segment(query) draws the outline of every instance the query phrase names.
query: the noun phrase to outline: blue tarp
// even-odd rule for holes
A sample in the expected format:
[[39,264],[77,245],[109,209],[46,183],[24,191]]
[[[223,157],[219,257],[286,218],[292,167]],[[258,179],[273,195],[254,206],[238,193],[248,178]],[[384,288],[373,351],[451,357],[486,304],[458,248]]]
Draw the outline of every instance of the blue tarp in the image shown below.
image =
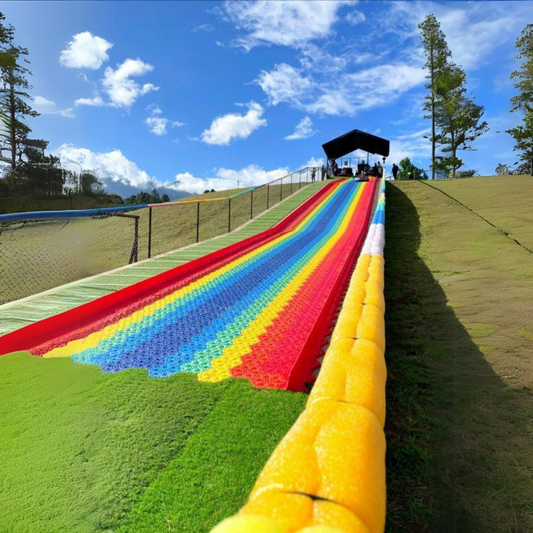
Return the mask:
[[0,215],[0,223],[18,220],[33,220],[56,219],[68,219],[89,217],[98,215],[102,215],[128,211],[133,211],[144,208],[148,208],[148,204],[144,204],[140,205],[115,207],[111,208],[105,208],[78,210],[48,211],[41,211],[5,214]]

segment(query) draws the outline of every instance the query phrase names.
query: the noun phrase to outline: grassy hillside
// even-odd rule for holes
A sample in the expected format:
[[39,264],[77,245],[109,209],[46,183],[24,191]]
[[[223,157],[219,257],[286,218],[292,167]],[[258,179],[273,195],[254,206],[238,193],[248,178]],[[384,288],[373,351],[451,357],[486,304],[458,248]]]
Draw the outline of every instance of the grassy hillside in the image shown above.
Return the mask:
[[71,198],[37,198],[21,196],[13,197],[0,197],[0,214],[37,211],[48,211],[78,209],[88,209],[113,206],[110,202],[101,198],[86,196],[75,196]]
[[533,250],[533,211],[531,202],[533,198],[533,177],[528,175],[520,176],[498,176],[483,178],[470,178],[458,180],[448,180],[436,182],[431,184],[465,205],[529,248]]
[[389,527],[391,531],[428,529],[432,531],[533,531],[533,478],[532,391],[533,381],[533,257],[529,252],[471,211],[480,212],[487,220],[527,242],[524,221],[531,220],[531,206],[523,198],[531,195],[533,178],[519,177],[473,179],[439,183],[410,182],[389,184],[387,191],[386,296],[387,300],[388,416],[387,428],[388,446]]

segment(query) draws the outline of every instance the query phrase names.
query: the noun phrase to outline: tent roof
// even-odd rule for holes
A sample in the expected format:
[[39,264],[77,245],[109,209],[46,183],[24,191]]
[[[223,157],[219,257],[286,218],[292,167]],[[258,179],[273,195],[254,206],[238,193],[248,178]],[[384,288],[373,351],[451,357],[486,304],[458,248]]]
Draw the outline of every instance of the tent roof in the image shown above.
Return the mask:
[[353,130],[322,145],[328,159],[337,159],[358,149],[368,152],[386,157],[389,155],[390,147],[390,142],[387,140],[356,129]]

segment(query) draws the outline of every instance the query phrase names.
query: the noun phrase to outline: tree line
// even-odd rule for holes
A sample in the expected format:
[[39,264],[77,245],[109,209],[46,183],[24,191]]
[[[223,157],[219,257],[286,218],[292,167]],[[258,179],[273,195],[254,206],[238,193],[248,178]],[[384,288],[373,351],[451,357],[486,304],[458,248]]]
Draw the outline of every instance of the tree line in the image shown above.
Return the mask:
[[[433,180],[439,170],[444,171],[452,178],[473,175],[476,171],[458,171],[464,164],[458,152],[472,150],[474,141],[488,131],[488,123],[483,119],[484,107],[476,103],[474,97],[467,94],[466,81],[466,74],[463,68],[452,61],[452,53],[446,41],[446,37],[434,15],[430,14],[419,24],[420,36],[426,59],[425,67],[428,71],[424,106],[425,118],[431,119],[431,131],[429,138],[431,145],[431,175]],[[500,164],[496,169],[497,174],[524,173],[533,173],[533,24],[527,24],[516,42],[517,54],[516,59],[521,62],[521,67],[512,73],[510,77],[519,93],[511,99],[511,112],[521,112],[521,124],[506,131],[515,141],[514,150],[518,153],[519,159],[514,169],[509,165]]]
[[169,201],[168,194],[160,195],[155,188],[150,192],[142,192],[124,199],[117,194],[106,194],[102,183],[93,171],[89,171],[76,173],[62,167],[59,157],[47,153],[49,141],[32,137],[32,130],[27,121],[40,115],[32,106],[31,86],[29,80],[32,74],[29,68],[28,49],[17,44],[15,40],[15,27],[7,22],[4,14],[0,12],[0,196],[24,195],[54,197],[70,197],[77,195],[99,197],[104,203],[132,205],[142,203],[157,203]]

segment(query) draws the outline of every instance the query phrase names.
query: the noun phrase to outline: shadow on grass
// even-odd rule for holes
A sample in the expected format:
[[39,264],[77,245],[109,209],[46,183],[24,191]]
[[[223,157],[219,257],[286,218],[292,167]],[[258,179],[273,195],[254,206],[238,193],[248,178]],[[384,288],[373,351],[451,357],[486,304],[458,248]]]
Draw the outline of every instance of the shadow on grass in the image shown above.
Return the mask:
[[387,394],[388,402],[386,432],[388,445],[387,464],[388,486],[388,531],[527,531],[528,513],[531,509],[523,492],[528,484],[522,473],[518,475],[514,466],[521,453],[527,453],[526,440],[508,442],[525,434],[523,420],[526,416],[523,392],[511,389],[496,375],[447,302],[446,295],[418,253],[421,240],[419,215],[405,192],[388,183],[386,219],[386,312],[388,381]]

